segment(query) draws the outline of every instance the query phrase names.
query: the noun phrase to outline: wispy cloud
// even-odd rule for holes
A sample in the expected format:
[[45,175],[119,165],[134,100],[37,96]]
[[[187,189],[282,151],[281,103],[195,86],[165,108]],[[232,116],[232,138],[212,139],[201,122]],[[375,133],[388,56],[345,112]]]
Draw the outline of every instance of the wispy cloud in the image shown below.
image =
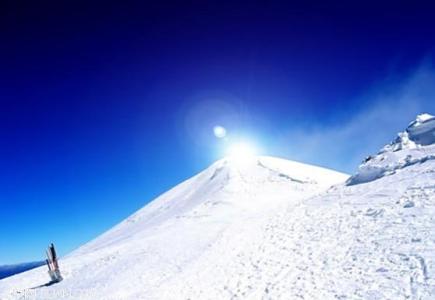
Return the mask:
[[276,147],[282,155],[292,159],[320,165],[352,173],[356,169],[363,158],[378,151],[381,147],[395,138],[397,132],[404,130],[408,123],[414,119],[417,114],[424,112],[435,114],[435,70],[430,63],[425,63],[405,78],[392,83],[390,79],[374,87],[372,91],[359,98],[361,102],[365,104],[359,112],[331,125],[325,126],[316,125],[306,128],[293,128],[280,137]]

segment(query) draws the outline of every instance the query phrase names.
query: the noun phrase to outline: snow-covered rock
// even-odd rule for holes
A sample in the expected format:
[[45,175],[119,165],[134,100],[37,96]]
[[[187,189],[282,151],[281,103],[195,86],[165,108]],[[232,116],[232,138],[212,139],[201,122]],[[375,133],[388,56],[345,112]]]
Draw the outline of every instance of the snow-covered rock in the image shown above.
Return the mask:
[[427,114],[420,114],[416,119],[416,120],[411,123],[406,130],[409,135],[409,139],[413,141],[417,144],[424,145],[429,145],[435,143],[435,117],[431,115]]
[[399,133],[397,138],[391,143],[382,148],[380,152],[374,156],[370,156],[360,165],[357,173],[348,179],[347,184],[351,185],[363,183],[371,181],[387,175],[391,175],[404,168],[412,165],[435,159],[435,117],[426,113],[420,115],[412,122],[408,126],[404,132]]

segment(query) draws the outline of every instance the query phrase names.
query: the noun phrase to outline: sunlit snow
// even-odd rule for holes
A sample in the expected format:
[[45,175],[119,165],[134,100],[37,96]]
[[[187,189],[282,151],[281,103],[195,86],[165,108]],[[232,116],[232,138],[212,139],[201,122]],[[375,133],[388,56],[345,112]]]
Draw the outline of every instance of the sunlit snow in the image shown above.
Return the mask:
[[[276,158],[251,155],[249,163],[241,167],[230,157],[220,160],[202,172],[165,193],[107,232],[60,260],[63,282],[47,287],[39,287],[49,280],[46,268],[42,267],[0,281],[0,299],[311,299],[435,299],[435,144],[426,144],[435,131],[431,117],[413,123],[396,139],[364,162],[358,172],[349,179],[347,175],[334,171]],[[420,137],[424,137],[424,144],[419,143]]]

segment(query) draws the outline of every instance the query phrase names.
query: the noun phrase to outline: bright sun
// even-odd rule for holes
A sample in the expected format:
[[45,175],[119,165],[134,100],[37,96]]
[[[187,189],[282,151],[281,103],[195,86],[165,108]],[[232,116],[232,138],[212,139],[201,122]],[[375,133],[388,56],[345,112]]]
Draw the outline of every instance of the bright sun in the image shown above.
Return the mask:
[[229,158],[235,161],[235,162],[243,164],[248,162],[252,160],[255,156],[256,155],[256,151],[255,147],[247,143],[243,142],[239,143],[237,143],[230,146],[228,150],[228,154]]

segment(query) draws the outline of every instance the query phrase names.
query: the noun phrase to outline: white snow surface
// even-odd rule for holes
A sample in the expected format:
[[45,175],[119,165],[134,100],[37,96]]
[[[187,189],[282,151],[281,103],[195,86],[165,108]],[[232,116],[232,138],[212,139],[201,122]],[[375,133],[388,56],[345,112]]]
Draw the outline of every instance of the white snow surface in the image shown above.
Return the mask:
[[49,281],[45,266],[0,281],[0,299],[305,299],[435,299],[435,172],[435,145],[417,145],[400,150],[386,147],[377,155],[386,155],[385,159],[376,162],[383,166],[395,166],[390,173],[366,180],[345,183],[348,175],[321,168],[270,157],[257,157],[244,166],[227,159],[217,162],[204,171],[167,192],[104,234],[59,261],[64,281],[47,287],[37,287]]
[[[60,260],[60,267],[64,280],[57,284],[45,287],[49,277],[45,266],[19,275],[0,280],[0,299],[179,299],[192,297],[210,298],[229,295],[224,286],[216,286],[210,281],[209,291],[216,289],[216,294],[207,296],[196,295],[197,291],[192,291],[190,297],[183,289],[175,290],[179,282],[176,278],[182,278],[197,268],[198,264],[210,259],[201,269],[206,269],[220,261],[223,265],[214,271],[221,272],[223,267],[230,267],[234,258],[233,251],[237,249],[251,251],[251,247],[259,243],[264,224],[269,217],[292,206],[299,205],[302,199],[318,194],[334,184],[344,182],[348,175],[322,168],[271,157],[253,157],[251,161],[240,163],[230,158],[220,160],[202,172],[165,193],[107,232]],[[220,273],[225,277],[237,275]],[[208,279],[214,280],[220,278],[213,276]],[[228,260],[222,261],[225,256]]]

